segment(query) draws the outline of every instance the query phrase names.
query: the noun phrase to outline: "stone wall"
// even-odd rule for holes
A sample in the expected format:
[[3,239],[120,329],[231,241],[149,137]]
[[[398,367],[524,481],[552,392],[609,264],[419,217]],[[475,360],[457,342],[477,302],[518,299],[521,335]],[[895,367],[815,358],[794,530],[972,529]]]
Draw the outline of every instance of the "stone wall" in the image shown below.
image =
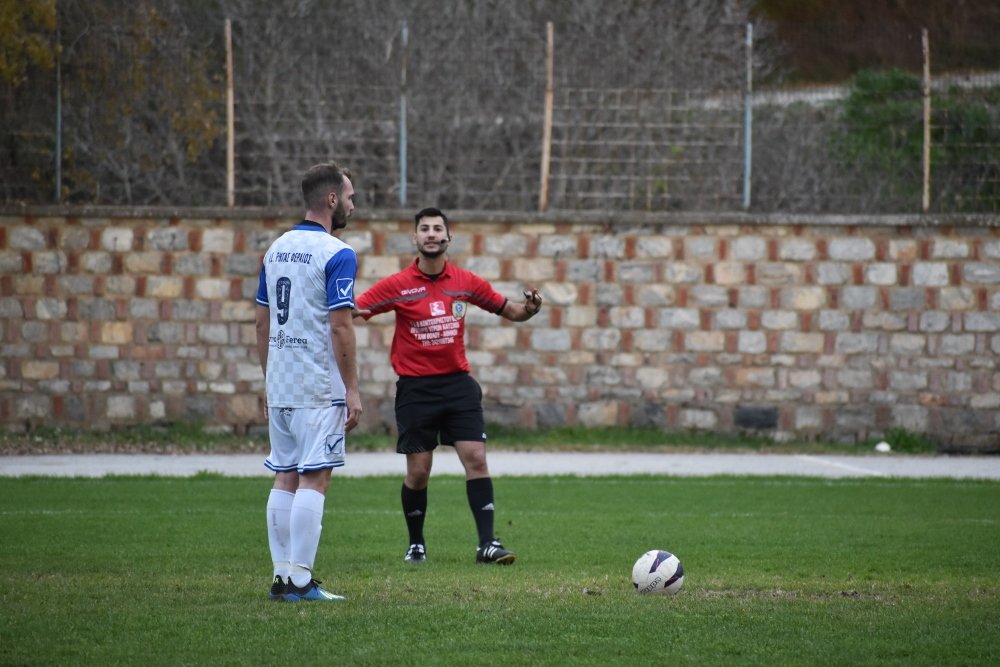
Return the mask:
[[[514,298],[526,284],[540,288],[547,302],[540,316],[517,326],[475,309],[468,315],[470,361],[483,388],[489,421],[533,427],[561,425],[642,425],[674,430],[765,433],[776,438],[866,439],[896,428],[926,435],[946,449],[1000,452],[1000,221],[988,218],[675,216],[552,214],[535,216],[455,212],[451,256]],[[260,258],[270,242],[300,215],[298,211],[32,209],[0,212],[0,422],[10,429],[48,423],[103,428],[126,423],[195,420],[240,431],[262,425],[262,378],[254,347],[254,297]],[[411,212],[384,212],[352,221],[343,236],[362,257],[357,292],[413,259]],[[393,318],[385,315],[358,329],[366,430],[390,430],[395,377],[387,361]]]

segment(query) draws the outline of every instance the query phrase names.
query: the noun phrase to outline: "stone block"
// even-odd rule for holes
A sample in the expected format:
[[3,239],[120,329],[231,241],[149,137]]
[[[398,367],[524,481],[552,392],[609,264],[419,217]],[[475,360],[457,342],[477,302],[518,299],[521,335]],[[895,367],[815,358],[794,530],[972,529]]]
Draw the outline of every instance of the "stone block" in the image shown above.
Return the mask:
[[993,332],[1000,331],[1000,313],[994,312],[976,312],[963,314],[964,325],[965,331],[980,332]]
[[866,266],[864,270],[864,279],[866,284],[881,285],[895,285],[898,280],[897,265],[888,263],[873,263]]
[[936,259],[948,259],[952,258],[956,259],[967,258],[972,254],[968,240],[947,239],[939,239],[933,241],[930,254],[931,258]]
[[737,348],[739,352],[746,354],[760,354],[766,352],[767,348],[767,341],[766,336],[763,332],[757,331],[740,331],[738,335]]
[[928,311],[920,314],[918,326],[919,330],[923,332],[940,332],[944,331],[950,326],[951,320],[951,316],[947,313],[939,311]]
[[712,285],[699,285],[692,288],[689,293],[691,299],[695,305],[712,307],[727,306],[729,301],[729,290],[723,287]]
[[803,282],[802,277],[803,269],[802,265],[790,263],[762,262],[756,265],[756,278],[758,283],[762,285],[777,286],[797,285]]
[[178,275],[195,276],[203,276],[208,274],[210,265],[208,254],[196,253],[178,253],[173,255],[173,273]]
[[580,404],[577,411],[577,418],[580,424],[586,427],[613,426],[617,424],[619,407],[617,401],[594,401]]
[[781,304],[783,308],[790,308],[794,310],[802,310],[813,311],[825,306],[827,297],[826,290],[821,287],[806,286],[806,287],[785,288],[781,290]]
[[186,227],[176,226],[178,227],[168,227],[149,230],[146,235],[146,239],[147,247],[157,250],[170,251],[189,250],[188,237],[188,231]]
[[927,337],[921,334],[897,333],[892,335],[889,340],[889,347],[890,351],[896,354],[907,355],[916,355],[924,353],[927,348]]
[[748,321],[748,314],[745,310],[728,309],[725,309],[714,312],[713,316],[713,328],[726,330],[727,329],[745,329]]
[[684,330],[697,329],[700,325],[700,317],[697,309],[685,308],[665,308],[659,310],[659,326],[668,329],[677,329]]
[[767,242],[764,238],[749,236],[743,236],[733,239],[730,243],[730,257],[735,260],[741,261],[756,262],[762,261],[767,259]]
[[725,333],[721,331],[693,331],[685,334],[685,349],[696,352],[721,351],[725,349]]
[[201,251],[206,253],[229,254],[233,252],[235,247],[235,230],[227,228],[211,228],[204,230],[201,234]]
[[850,282],[851,278],[851,270],[849,265],[836,263],[823,262],[816,265],[816,280],[819,285],[844,285]]
[[46,249],[48,245],[46,236],[42,230],[34,227],[20,226],[15,226],[8,229],[7,236],[7,248],[14,250],[38,251]]
[[123,257],[123,266],[126,272],[141,275],[159,275],[163,273],[163,253],[154,251],[129,253]]
[[877,301],[878,295],[876,288],[868,287],[854,287],[848,286],[841,289],[841,307],[851,310],[861,310],[870,309],[874,307]]
[[134,239],[134,233],[133,229],[126,227],[109,227],[101,230],[100,243],[101,249],[111,252],[127,253],[132,250]]
[[134,338],[134,332],[132,323],[128,322],[104,322],[100,326],[99,342],[111,345],[123,345],[133,342]]
[[531,339],[532,349],[540,351],[565,352],[571,349],[572,343],[570,332],[563,329],[544,329],[531,331]]
[[718,260],[718,243],[717,239],[711,236],[696,236],[684,238],[685,255],[687,258],[705,261],[706,260]]
[[760,314],[761,325],[764,329],[775,330],[788,330],[797,329],[799,325],[799,314],[790,310],[768,310]]
[[815,259],[817,255],[815,244],[812,240],[793,238],[791,239],[784,239],[779,243],[778,252],[779,259],[787,261],[796,261],[807,262]]
[[1000,262],[974,262],[963,265],[963,278],[967,283],[994,285],[1000,284]]
[[703,409],[690,409],[682,409],[679,414],[679,422],[681,427],[689,429],[704,430],[710,430],[715,428],[718,424],[718,417],[714,411]]
[[632,329],[645,328],[645,309],[638,307],[623,307],[613,307],[609,309],[609,319],[611,326],[619,328]]
[[850,261],[854,262],[874,259],[875,253],[875,245],[872,240],[865,238],[838,238],[836,239],[831,239],[828,244],[828,254],[831,259],[839,261]]
[[923,262],[919,262],[913,265],[912,277],[912,281],[915,286],[944,286],[949,284],[949,278],[948,265],[944,263]]
[[878,351],[878,334],[870,333],[842,333],[837,335],[837,340],[835,348],[839,354],[871,354]]
[[549,236],[543,236],[539,239],[538,254],[543,257],[555,257],[559,258],[568,257],[573,257],[577,256],[578,240],[576,236],[564,235],[551,235]]
[[610,351],[617,350],[621,343],[621,331],[611,328],[585,329],[581,334],[581,344],[584,350],[601,351]]
[[676,304],[676,289],[672,286],[658,283],[654,284],[643,285],[636,288],[636,303],[641,306],[650,307],[672,306]]
[[624,284],[635,284],[646,285],[654,282],[656,277],[656,266],[648,263],[632,262],[623,262],[619,265],[618,272],[618,280]]
[[618,235],[592,235],[590,239],[588,256],[594,258],[599,258],[620,259],[625,257],[625,237]]
[[660,236],[639,236],[636,240],[636,256],[644,258],[670,258],[673,254],[673,243],[672,239]]
[[60,251],[40,251],[32,254],[32,260],[33,271],[37,274],[56,274],[61,273],[67,268],[67,258],[65,253]]

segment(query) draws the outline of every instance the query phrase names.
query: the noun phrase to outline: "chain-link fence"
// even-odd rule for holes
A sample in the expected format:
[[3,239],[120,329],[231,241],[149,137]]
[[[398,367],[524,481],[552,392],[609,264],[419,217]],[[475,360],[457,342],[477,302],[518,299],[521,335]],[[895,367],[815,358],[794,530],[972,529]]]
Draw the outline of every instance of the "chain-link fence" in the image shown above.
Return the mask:
[[[905,55],[897,62],[859,62],[840,86],[785,83],[789,37],[735,11],[733,2],[685,2],[601,12],[601,3],[568,3],[561,14],[458,3],[447,12],[412,12],[404,2],[388,2],[376,13],[362,7],[326,7],[325,3],[230,0],[217,6],[177,1],[149,4],[107,0],[99,3],[63,2],[53,42],[62,46],[58,66],[29,65],[24,82],[6,86],[5,147],[0,163],[5,202],[122,204],[225,205],[231,176],[235,205],[299,206],[299,174],[312,163],[334,159],[353,168],[362,205],[374,208],[437,206],[454,209],[811,212],[997,212],[1000,208],[1000,69],[970,74],[949,54],[948,71],[935,68],[935,47],[950,54],[947,31],[928,31],[926,48],[919,31],[829,34],[829,51],[859,40],[893,40]],[[232,132],[227,137],[226,54],[223,24],[232,18]],[[227,173],[228,139],[234,148],[232,173]]]

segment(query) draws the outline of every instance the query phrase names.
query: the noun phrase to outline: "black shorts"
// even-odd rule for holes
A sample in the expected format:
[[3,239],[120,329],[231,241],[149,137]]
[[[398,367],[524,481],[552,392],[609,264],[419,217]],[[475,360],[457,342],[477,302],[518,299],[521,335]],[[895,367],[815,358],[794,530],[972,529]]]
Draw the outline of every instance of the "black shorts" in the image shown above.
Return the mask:
[[458,441],[485,442],[486,438],[482,404],[482,390],[474,378],[467,373],[452,374],[424,377],[400,377],[397,383],[395,410],[398,431],[397,452],[405,454],[432,451],[440,444],[451,445]]

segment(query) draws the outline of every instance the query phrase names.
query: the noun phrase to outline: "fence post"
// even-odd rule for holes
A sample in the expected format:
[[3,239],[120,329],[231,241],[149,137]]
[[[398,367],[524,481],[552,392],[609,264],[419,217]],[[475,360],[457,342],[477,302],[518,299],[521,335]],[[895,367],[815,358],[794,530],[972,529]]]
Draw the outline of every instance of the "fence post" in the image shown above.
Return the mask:
[[56,44],[55,53],[56,87],[55,147],[54,156],[55,186],[55,204],[61,204],[62,158],[62,87],[61,64],[61,29],[58,19],[57,11],[56,22]]
[[225,22],[226,75],[226,104],[227,126],[226,179],[226,196],[227,206],[231,208],[235,206],[235,148],[234,125],[234,79],[231,19],[227,18]]
[[925,214],[929,209],[930,203],[931,139],[931,96],[930,73],[929,36],[927,28],[922,28],[923,75],[923,172],[922,195],[922,210]]
[[407,79],[408,57],[408,25],[404,19],[401,29],[401,58],[399,144],[399,204],[401,208],[407,206],[407,116]]
[[554,92],[554,26],[552,22],[546,22],[547,43],[546,48],[546,85],[544,103],[544,112],[543,135],[539,202],[539,211],[544,212],[548,209],[550,171]]
[[752,142],[752,101],[753,81],[752,76],[753,48],[753,23],[746,23],[746,86],[744,102],[744,171],[743,194],[743,210],[749,210],[751,203]]

